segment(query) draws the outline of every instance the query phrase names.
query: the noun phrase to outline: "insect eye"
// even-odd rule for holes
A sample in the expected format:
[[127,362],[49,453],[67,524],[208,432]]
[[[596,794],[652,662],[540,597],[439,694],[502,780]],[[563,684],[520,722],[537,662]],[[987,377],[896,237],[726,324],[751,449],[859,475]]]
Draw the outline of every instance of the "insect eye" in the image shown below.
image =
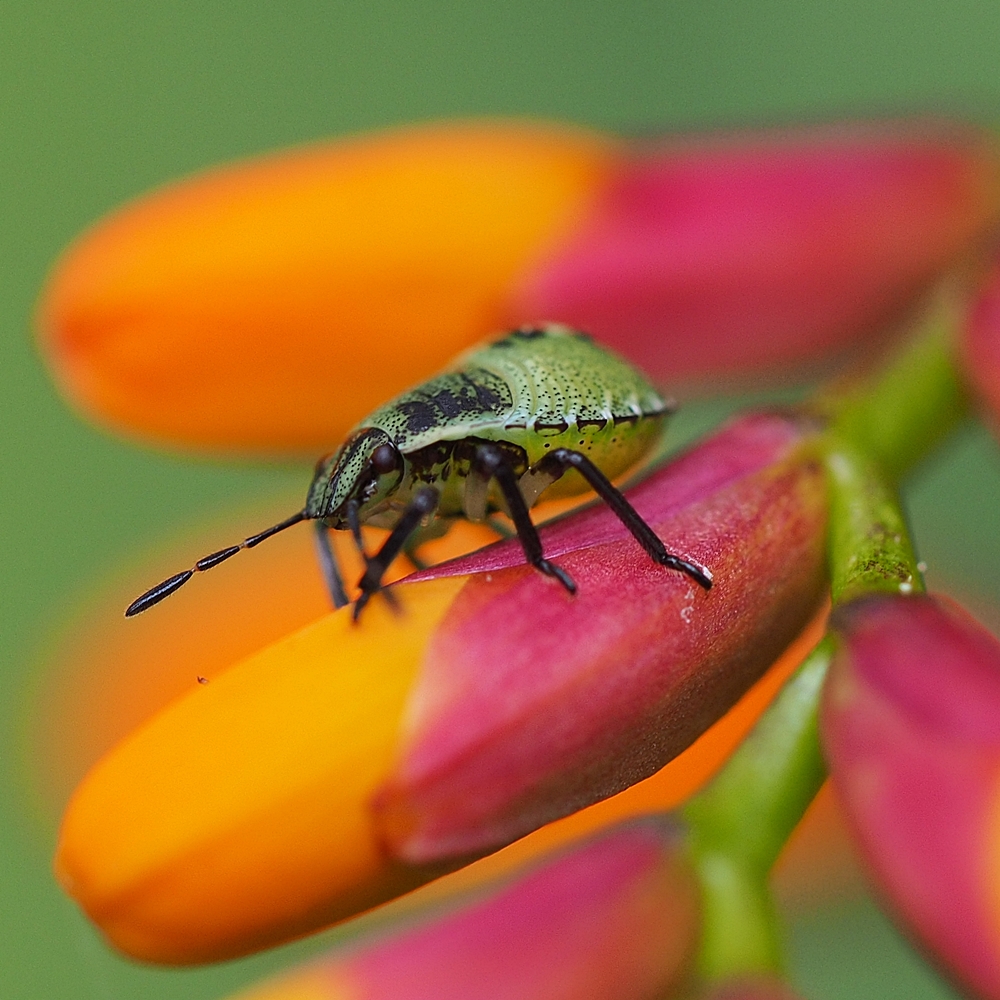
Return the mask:
[[399,456],[397,450],[390,444],[383,444],[376,449],[372,455],[371,460],[371,464],[374,470],[380,475],[387,474],[395,470],[398,466],[398,460]]

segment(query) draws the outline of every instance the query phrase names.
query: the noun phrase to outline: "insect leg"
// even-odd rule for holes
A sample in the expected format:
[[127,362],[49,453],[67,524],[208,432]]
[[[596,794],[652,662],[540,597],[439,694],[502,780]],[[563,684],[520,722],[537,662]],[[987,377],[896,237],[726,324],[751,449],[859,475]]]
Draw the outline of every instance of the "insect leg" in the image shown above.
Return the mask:
[[359,502],[355,499],[347,500],[346,509],[346,513],[348,524],[358,552],[364,557],[366,556],[361,530],[359,511]]
[[334,608],[338,609],[349,603],[329,536],[329,530],[322,520],[315,520],[314,524],[317,549],[322,575]]
[[551,473],[557,471],[559,475],[571,468],[576,469],[587,481],[654,561],[664,566],[684,573],[706,590],[712,587],[712,574],[706,568],[668,552],[660,539],[625,497],[585,455],[570,449],[560,448],[545,456],[535,467],[542,473]]
[[436,507],[439,499],[439,492],[433,487],[427,486],[418,491],[377,553],[366,560],[366,570],[359,583],[362,592],[354,606],[353,619],[357,621],[361,611],[375,593],[381,589],[381,581],[389,566],[405,545],[410,536],[416,531],[423,519],[432,513]]
[[493,445],[481,445],[476,451],[476,462],[490,478],[495,478],[504,496],[527,561],[544,574],[555,578],[573,595],[576,591],[575,582],[567,572],[544,558],[542,544],[536,528],[530,518],[526,504],[518,486],[517,478],[501,450]]

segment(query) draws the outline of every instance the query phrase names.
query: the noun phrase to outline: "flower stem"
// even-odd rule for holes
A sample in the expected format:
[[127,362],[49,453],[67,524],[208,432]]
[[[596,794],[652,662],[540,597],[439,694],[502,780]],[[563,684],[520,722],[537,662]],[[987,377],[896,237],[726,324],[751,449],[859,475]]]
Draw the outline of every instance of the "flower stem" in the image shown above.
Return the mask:
[[923,579],[895,490],[880,476],[874,463],[835,434],[830,436],[826,456],[830,509],[828,552],[831,581],[831,597],[835,606],[865,595],[878,592],[907,593],[924,592]]
[[[787,839],[825,779],[826,772],[819,741],[818,714],[823,682],[836,645],[829,635],[810,654],[711,784],[688,802],[683,812],[688,827],[688,848],[701,881],[703,905],[703,933],[700,958],[701,973],[710,981],[753,973],[781,971],[781,950],[774,905],[767,886],[768,873]],[[871,593],[921,593],[925,586],[895,490],[900,478],[960,422],[966,410],[965,394],[952,361],[951,338],[963,314],[952,287],[942,288],[916,326],[912,339],[887,367],[860,389],[818,400],[815,409],[829,420],[822,446],[828,477],[830,516],[828,554],[834,607]]]
[[896,356],[873,378],[844,394],[827,395],[817,401],[817,409],[832,417],[832,432],[875,464],[893,485],[956,427],[968,410],[967,394],[954,362],[954,336],[964,320],[967,302],[956,279],[943,282],[916,321],[911,335]]
[[825,779],[826,773],[820,750],[817,727],[819,695],[832,652],[832,642],[825,638],[803,663],[711,785],[692,799],[684,809],[689,831],[689,847],[702,884],[704,933],[701,958],[702,974],[713,980],[742,973],[778,971],[781,963],[777,927],[766,877],[786,840]]

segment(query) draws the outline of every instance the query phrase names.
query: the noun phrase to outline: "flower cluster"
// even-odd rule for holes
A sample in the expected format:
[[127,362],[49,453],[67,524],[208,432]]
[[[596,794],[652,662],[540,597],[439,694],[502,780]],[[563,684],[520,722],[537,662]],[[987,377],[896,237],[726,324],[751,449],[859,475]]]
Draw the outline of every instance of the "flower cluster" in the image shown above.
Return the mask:
[[[1000,272],[991,272],[992,239],[1000,219],[1000,158],[989,135],[970,127],[925,121],[638,144],[566,127],[514,122],[452,123],[360,137],[207,173],[139,199],[87,232],[57,266],[38,310],[42,345],[64,392],[91,418],[162,444],[246,452],[326,452],[374,406],[443,366],[456,351],[503,327],[546,318],[585,328],[666,384],[807,370],[851,358],[854,374],[794,410],[745,413],[628,489],[629,502],[669,548],[713,571],[710,592],[652,562],[609,509],[592,505],[543,526],[542,546],[579,584],[575,597],[526,565],[516,538],[478,549],[483,536],[465,525],[425,548],[436,564],[409,574],[354,622],[349,611],[310,612],[293,627],[263,607],[259,643],[231,664],[206,632],[184,668],[206,682],[147,708],[134,730],[94,763],[66,808],[55,865],[61,883],[118,949],[144,960],[177,964],[221,960],[286,941],[358,914],[485,856],[423,912],[393,918],[346,950],[246,994],[247,998],[427,997],[788,999],[767,879],[774,860],[829,770],[876,882],[904,925],[965,989],[1000,998],[1000,643],[945,600],[927,596],[896,494],[900,478],[965,415],[970,387],[987,412],[1000,413]],[[221,591],[189,587],[172,613],[211,621]]]

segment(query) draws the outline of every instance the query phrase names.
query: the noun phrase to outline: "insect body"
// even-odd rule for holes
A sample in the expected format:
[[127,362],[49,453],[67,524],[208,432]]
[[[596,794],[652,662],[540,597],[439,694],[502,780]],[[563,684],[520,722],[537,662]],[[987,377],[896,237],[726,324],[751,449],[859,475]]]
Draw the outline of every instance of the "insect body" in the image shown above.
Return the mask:
[[338,450],[319,461],[302,511],[242,543],[212,554],[136,599],[125,614],[137,614],[174,592],[192,576],[298,522],[311,519],[316,525],[324,574],[336,607],[348,603],[326,530],[351,530],[360,549],[362,523],[392,529],[381,549],[367,561],[354,614],[381,588],[382,577],[397,554],[444,530],[455,517],[479,521],[500,510],[511,517],[528,561],[542,572],[559,580],[572,594],[576,586],[566,572],[543,557],[541,542],[527,512],[542,495],[553,498],[595,489],[656,562],[686,573],[707,590],[713,580],[708,570],[671,553],[610,481],[642,459],[659,437],[671,408],[635,369],[581,333],[559,325],[520,329],[458,357],[451,369],[384,405],[355,427]]

